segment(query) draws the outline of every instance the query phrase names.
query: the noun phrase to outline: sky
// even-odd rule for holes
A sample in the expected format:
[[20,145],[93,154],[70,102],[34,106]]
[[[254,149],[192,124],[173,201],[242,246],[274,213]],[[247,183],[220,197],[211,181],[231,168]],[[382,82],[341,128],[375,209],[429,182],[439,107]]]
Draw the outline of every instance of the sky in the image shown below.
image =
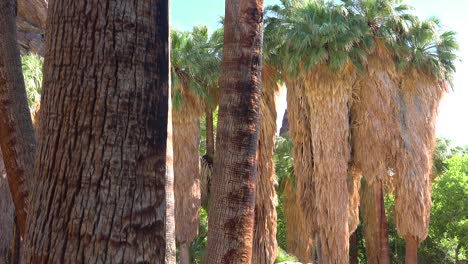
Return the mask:
[[[468,21],[466,11],[468,8],[468,1],[464,0],[406,0],[407,3],[415,8],[414,13],[421,18],[427,18],[434,16],[440,18],[445,28],[457,32],[457,39],[460,45],[459,55],[461,59],[457,64],[457,71],[454,77],[454,87],[442,100],[438,117],[436,131],[437,135],[450,139],[454,145],[468,145],[468,91],[467,87],[468,83],[468,28],[466,25]],[[181,30],[190,30],[193,26],[202,25],[207,25],[211,31],[219,27],[219,19],[224,13],[224,0],[200,0],[196,1],[182,0],[172,0],[170,8],[171,26]],[[278,110],[278,124],[280,127],[285,107],[286,109],[285,95],[281,94],[279,99]],[[264,0],[264,6],[278,3],[280,1],[274,0]]]

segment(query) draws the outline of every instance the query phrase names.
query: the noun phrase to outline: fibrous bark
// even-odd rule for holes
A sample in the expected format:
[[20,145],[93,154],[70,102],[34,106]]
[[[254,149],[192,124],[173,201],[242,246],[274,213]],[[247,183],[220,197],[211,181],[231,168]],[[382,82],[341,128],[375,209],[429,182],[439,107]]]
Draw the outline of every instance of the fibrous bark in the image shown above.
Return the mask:
[[30,191],[28,189],[33,186],[33,170],[34,158],[36,147],[36,142],[27,100],[26,91],[22,72],[20,54],[16,42],[16,32],[14,12],[14,4],[12,0],[0,0],[0,7],[0,114],[0,143],[12,198],[16,209],[16,214],[21,235],[25,235],[26,217]]
[[221,92],[214,167],[209,215],[208,243],[207,248],[206,263],[250,263],[252,258],[252,246],[254,222],[255,192],[257,169],[257,149],[259,133],[261,66],[262,43],[263,37],[262,27],[263,13],[263,1],[245,0],[226,1],[225,27],[222,68]]
[[267,65],[264,65],[262,71],[262,90],[260,112],[260,132],[258,146],[258,153],[257,186],[256,190],[254,239],[253,244],[252,263],[261,264],[269,264],[274,263],[277,253],[276,228],[276,223],[277,217],[275,205],[275,175],[273,157],[276,129],[276,110],[275,95],[278,90],[278,86],[274,77],[273,69]]
[[14,238],[15,220],[14,222],[15,214],[15,210],[13,202],[11,197],[10,190],[8,184],[6,171],[3,162],[3,157],[0,149],[0,215],[0,263],[9,263],[11,258],[12,244]]
[[[401,85],[399,101],[400,111],[400,122],[399,127],[402,140],[402,147],[398,155],[396,169],[395,221],[398,233],[402,237],[404,237],[411,250],[426,238],[428,232],[431,203],[431,186],[430,177],[432,169],[433,155],[435,144],[435,124],[440,100],[446,88],[445,84],[422,72],[414,70],[410,70],[403,75]],[[411,253],[412,257],[417,257],[416,253]]]
[[[200,130],[198,116],[191,114],[195,110],[184,107],[181,109],[173,112],[173,133],[174,155],[174,172],[175,212],[175,222],[176,240],[180,245],[181,264],[188,264],[189,247],[192,242],[198,235],[199,216],[201,204],[200,197],[200,169],[199,148]],[[186,259],[181,257],[186,255]]]
[[301,263],[309,263],[313,262],[314,250],[313,236],[308,233],[306,229],[306,220],[299,205],[299,201],[297,199],[297,192],[293,181],[288,180],[285,184],[283,195],[284,195],[284,211],[286,227],[287,252],[292,255],[296,256]]
[[77,1],[53,1],[49,7],[49,16],[47,21],[46,50],[41,110],[40,138],[35,168],[36,189],[32,198],[23,259],[24,263],[139,263],[168,263],[167,250],[169,217],[166,202],[171,191],[167,186],[170,175],[166,166],[168,125],[169,77],[169,33],[168,2],[160,0],[140,1],[113,1],[81,0]]

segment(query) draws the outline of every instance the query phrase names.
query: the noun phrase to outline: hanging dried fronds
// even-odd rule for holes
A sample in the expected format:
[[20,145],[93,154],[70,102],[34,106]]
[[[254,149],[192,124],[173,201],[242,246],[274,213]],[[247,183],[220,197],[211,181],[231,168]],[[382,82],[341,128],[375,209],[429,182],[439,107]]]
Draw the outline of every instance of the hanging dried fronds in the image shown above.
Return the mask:
[[255,220],[254,235],[252,253],[252,263],[263,264],[268,264],[273,263],[276,258],[277,251],[276,230],[276,218],[277,218],[274,200],[275,200],[275,175],[273,157],[273,153],[275,144],[276,126],[276,109],[275,94],[278,92],[279,88],[275,77],[276,73],[269,65],[265,64],[262,70],[262,90],[260,112],[260,130],[257,157],[258,157],[256,197],[255,204]]

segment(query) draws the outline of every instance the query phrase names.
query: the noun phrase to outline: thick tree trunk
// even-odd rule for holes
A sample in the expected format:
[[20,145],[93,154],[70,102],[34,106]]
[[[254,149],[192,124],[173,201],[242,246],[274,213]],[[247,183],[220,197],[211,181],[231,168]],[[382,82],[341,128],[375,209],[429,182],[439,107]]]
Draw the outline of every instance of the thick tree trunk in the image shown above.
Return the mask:
[[366,183],[362,184],[361,191],[361,213],[363,221],[363,231],[366,244],[366,249],[367,259],[369,263],[384,264],[390,264],[388,230],[384,202],[384,193],[381,181],[377,181],[372,184]]
[[358,253],[358,242],[357,231],[355,231],[350,237],[350,259],[349,263],[352,264],[359,264]]
[[3,159],[5,166],[10,189],[16,210],[16,214],[21,235],[24,236],[25,231],[28,201],[28,186],[34,186],[32,180],[35,150],[36,150],[36,142],[30,114],[27,102],[26,92],[22,72],[20,56],[16,42],[16,29],[14,13],[14,4],[13,0],[0,0],[0,7],[0,114],[0,144],[3,154]]
[[206,263],[250,263],[252,256],[252,246],[254,222],[255,193],[257,169],[257,149],[259,133],[260,98],[262,39],[263,1],[245,0],[232,0],[226,2],[225,28],[222,71],[221,94],[217,135],[216,148],[212,189],[212,197],[210,205],[208,240]]
[[47,44],[41,114],[40,141],[35,168],[36,189],[33,195],[23,258],[25,263],[167,263],[167,241],[171,240],[166,229],[170,222],[166,202],[169,192],[166,182],[170,180],[166,161],[167,151],[169,84],[169,34],[168,1],[159,0],[118,2],[114,1],[52,1],[49,11],[46,39]]
[[[199,219],[201,203],[200,202],[200,170],[199,147],[200,130],[198,116],[189,113],[194,111],[185,107],[177,111],[173,111],[173,133],[174,155],[174,172],[175,212],[175,221],[176,241],[181,245],[188,247],[198,234]],[[182,251],[181,253],[181,264],[188,264],[188,262],[182,262]]]
[[277,253],[276,229],[277,223],[277,217],[275,205],[275,174],[273,158],[276,130],[276,112],[275,93],[278,89],[275,79],[270,77],[272,77],[271,68],[263,64],[262,75],[262,89],[260,115],[260,131],[258,147],[258,160],[256,197],[255,208],[255,220],[253,244],[252,263],[259,264],[270,264],[274,263]]
[[417,260],[418,244],[417,240],[412,236],[411,235],[407,235],[406,237],[405,235],[405,264],[417,264]]
[[206,106],[206,154],[211,160],[214,156],[215,151],[214,132],[214,131],[213,111],[210,106]]

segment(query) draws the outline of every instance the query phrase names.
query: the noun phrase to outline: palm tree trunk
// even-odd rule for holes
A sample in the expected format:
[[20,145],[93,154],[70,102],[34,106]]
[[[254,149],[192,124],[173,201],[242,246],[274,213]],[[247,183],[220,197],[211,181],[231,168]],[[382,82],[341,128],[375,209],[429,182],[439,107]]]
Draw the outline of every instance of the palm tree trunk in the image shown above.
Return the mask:
[[212,189],[212,196],[210,207],[206,263],[250,263],[252,258],[252,246],[254,222],[255,193],[257,169],[257,149],[259,134],[260,96],[262,40],[263,1],[243,0],[226,1],[226,7],[221,89],[221,95],[216,145]]
[[359,264],[358,253],[358,242],[357,231],[355,231],[350,237],[350,264]]
[[275,93],[278,89],[275,81],[271,76],[270,67],[263,65],[262,74],[262,89],[260,113],[260,133],[258,147],[258,160],[256,197],[255,212],[255,222],[253,244],[252,263],[261,264],[269,264],[274,263],[277,253],[276,228],[277,215],[274,201],[276,196],[275,191],[275,175],[273,157],[274,146],[276,130],[276,112]]
[[200,169],[199,148],[200,130],[198,116],[191,114],[194,111],[185,107],[181,109],[173,112],[173,127],[174,165],[175,218],[175,225],[176,241],[181,245],[187,246],[187,252],[181,252],[181,264],[188,264],[188,262],[182,262],[184,260],[182,253],[188,253],[189,244],[198,236],[199,217],[201,204],[200,198]]
[[211,160],[214,156],[215,151],[214,134],[213,109],[209,106],[206,106],[206,154]]
[[293,181],[287,180],[283,193],[284,197],[284,211],[286,226],[286,232],[287,252],[297,257],[301,263],[311,263],[314,258],[314,246],[313,239],[306,230],[306,220],[304,217],[297,198],[296,188],[293,185]]
[[[166,184],[165,188],[166,192],[166,227],[165,225],[166,233],[166,238],[165,263],[176,263],[176,250],[175,227],[175,202],[174,183],[173,148],[172,105],[172,101],[168,99],[168,110],[167,133],[166,163],[166,174],[165,176]],[[171,94],[171,87],[169,84],[168,90],[169,90],[168,94]]]
[[15,210],[13,202],[11,196],[6,175],[5,167],[4,167],[2,154],[0,149],[0,216],[0,263],[10,263],[12,252],[12,241],[14,241],[15,221]]
[[[350,144],[349,140],[350,134],[349,109],[351,98],[351,82],[345,74],[343,76],[329,72],[327,68],[323,66],[304,76],[305,86],[305,94],[309,108],[310,125],[313,159],[312,169],[315,180],[315,200],[303,194],[301,199],[305,203],[315,204],[317,215],[317,225],[321,241],[323,263],[349,263],[349,198],[347,181],[348,177],[348,165],[350,161]],[[309,211],[305,210],[305,218],[313,218]]]
[[3,154],[3,159],[6,169],[9,186],[16,211],[21,235],[24,237],[26,224],[28,200],[30,199],[28,191],[28,186],[34,186],[32,182],[33,176],[34,157],[36,148],[36,142],[30,114],[27,102],[26,92],[22,72],[20,55],[16,41],[15,4],[13,0],[0,0],[0,7],[0,51],[0,144]]
[[432,170],[433,155],[436,141],[435,134],[435,126],[439,103],[446,88],[444,84],[440,82],[433,77],[417,71],[408,71],[402,77],[399,101],[401,121],[399,125],[403,145],[397,156],[395,196],[395,222],[399,236],[405,237],[409,256],[406,258],[416,264],[418,243],[424,240],[428,233],[431,204],[431,184],[430,177]]
[[405,235],[405,264],[416,264],[418,263],[417,260],[418,244],[416,239],[412,236],[411,235],[407,235],[406,237]]
[[181,243],[179,249],[180,259],[179,263],[182,264],[189,264],[190,262],[190,244],[188,243]]
[[389,250],[388,231],[383,197],[384,195],[382,183],[376,182],[373,184],[366,183],[361,186],[361,210],[363,222],[363,228],[366,246],[367,259],[369,263],[384,264],[389,264],[390,262]]
[[168,1],[154,0],[140,2],[134,1],[122,5],[115,1],[80,1],[71,3],[64,1],[51,1],[46,38],[46,49],[41,115],[41,134],[35,171],[36,186],[31,201],[23,259],[23,263],[129,263],[146,262],[163,263],[168,262],[168,241],[172,241],[166,230],[170,223],[166,217],[171,215],[165,202],[171,191],[166,189],[169,175],[166,160],[167,154],[169,95],[169,34]]

